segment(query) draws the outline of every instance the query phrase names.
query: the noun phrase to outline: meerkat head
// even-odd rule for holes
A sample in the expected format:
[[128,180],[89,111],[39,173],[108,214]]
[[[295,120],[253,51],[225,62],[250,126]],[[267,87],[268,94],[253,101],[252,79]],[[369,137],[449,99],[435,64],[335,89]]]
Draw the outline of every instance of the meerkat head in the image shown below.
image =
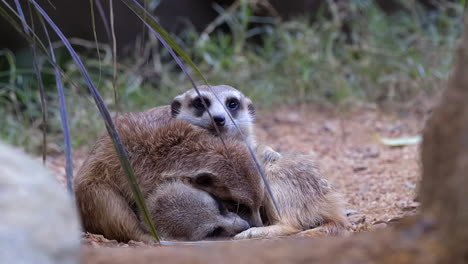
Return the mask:
[[225,145],[209,143],[207,144],[216,146],[207,153],[201,153],[198,158],[203,165],[194,173],[190,176],[190,183],[195,187],[211,194],[219,199],[226,207],[230,212],[234,212],[247,221],[252,226],[262,226],[262,221],[260,215],[260,206],[264,196],[263,183],[251,158],[245,145],[238,141],[232,140],[227,140]]
[[[251,100],[238,90],[230,86],[223,85],[212,86],[210,90],[208,86],[201,86],[197,87],[207,107],[208,111],[198,93],[192,89],[174,98],[171,107],[171,113],[173,118],[187,121],[190,123],[209,130],[215,134],[217,133],[214,125],[216,125],[220,133],[229,137],[240,138],[240,135],[225,110],[223,106],[227,109],[235,122],[249,140],[253,142],[252,128],[255,117],[255,108]],[[215,93],[222,103],[218,101],[213,93]],[[210,117],[209,112],[212,114],[213,122]]]
[[148,208],[153,219],[157,230],[164,239],[190,240],[192,241],[199,240],[214,239],[222,237],[231,237],[251,227],[250,225],[236,214],[228,211],[222,202],[217,199],[206,192],[196,189],[189,185],[179,182],[173,182],[164,185],[156,189],[147,199]]
[[204,191],[219,199],[226,206],[229,211],[236,213],[252,226],[261,226],[260,207],[264,197],[264,184],[250,155],[247,146],[238,140],[231,138],[226,138],[223,143],[219,138],[209,133],[204,129],[191,124],[185,121],[176,120],[158,128],[151,120],[151,115],[143,114],[135,114],[134,116],[129,115],[117,123],[122,140],[128,151],[135,173],[141,179],[142,192],[151,191],[153,184],[151,182],[181,181],[196,188]]

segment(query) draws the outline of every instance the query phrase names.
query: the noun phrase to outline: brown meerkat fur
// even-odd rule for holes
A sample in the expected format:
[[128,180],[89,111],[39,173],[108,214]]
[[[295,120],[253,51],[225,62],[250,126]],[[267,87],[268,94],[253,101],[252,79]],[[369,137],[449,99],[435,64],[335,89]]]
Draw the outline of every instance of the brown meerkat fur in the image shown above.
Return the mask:
[[[214,125],[216,125],[222,136],[240,140],[242,137],[227,114],[222,104],[224,105],[245,137],[249,145],[253,147],[256,145],[256,141],[254,131],[255,108],[251,100],[241,92],[235,88],[227,85],[219,85],[215,86],[211,86],[211,90],[208,86],[199,86],[197,87],[207,106],[213,118],[213,122],[195,89],[191,89],[175,97],[170,106],[162,106],[153,108],[148,111],[156,114],[160,120],[167,122],[172,119],[177,120],[184,120],[192,124],[206,129],[216,136],[218,134]],[[216,95],[222,103],[217,100]]]
[[348,234],[349,223],[344,212],[344,201],[340,194],[335,190],[313,162],[310,156],[296,153],[279,154],[267,146],[259,145],[257,151],[263,159],[265,173],[280,209],[280,216],[276,211],[269,196],[265,196],[263,208],[264,227],[254,227],[235,236],[236,239],[281,236],[295,234],[305,230],[304,235],[344,235]]
[[[233,211],[238,207],[241,209],[238,214],[252,226],[262,226],[259,210],[260,204],[263,199],[263,184],[249,155],[246,147],[240,142],[227,139],[225,147],[219,139],[209,134],[205,130],[183,121],[169,121],[151,112],[143,113],[132,113],[121,116],[115,122],[123,143],[126,148],[141,190],[145,198],[157,187],[172,181],[178,181],[209,193],[219,199]],[[140,223],[129,184],[123,172],[114,147],[108,135],[104,135],[99,139],[75,178],[76,196],[84,227],[89,232],[102,234],[107,238],[122,241],[134,240],[151,241],[153,240],[143,229]]]
[[[231,237],[251,227],[250,225],[236,214],[227,210],[221,201],[204,191],[199,190],[189,185],[178,182],[172,182],[158,187],[148,196],[147,200],[148,208],[154,222],[156,228],[162,240],[172,240],[193,241],[215,239],[221,237]],[[146,225],[142,224],[146,229]]]
[[[312,229],[318,234],[335,234],[346,233],[347,220],[342,211],[342,199],[333,189],[329,190],[322,185],[318,185],[313,182],[319,179],[328,185],[327,180],[323,178],[317,167],[306,156],[295,157],[291,154],[282,159],[282,155],[265,145],[260,145],[256,150],[257,155],[265,161],[264,165],[270,185],[275,184],[276,188],[271,187],[275,198],[281,200],[278,205],[281,211],[281,218],[272,206],[269,198],[265,202],[265,208],[269,208],[268,222],[277,224],[267,227],[250,229],[237,237],[252,237],[286,235],[292,234],[321,225],[321,227]],[[173,118],[185,120],[193,124],[204,128],[216,134],[212,123],[202,104],[196,91],[192,89],[176,97],[171,105],[171,114]],[[249,143],[252,147],[256,147],[254,130],[255,108],[251,100],[234,88],[226,85],[212,86],[213,90],[226,106],[234,94],[241,103],[238,110],[240,114],[235,115],[231,112],[236,122],[247,137]],[[226,116],[224,110],[207,86],[199,86],[200,92],[208,104],[209,109],[213,116],[222,115]],[[221,132],[231,138],[240,139],[239,132],[232,126],[225,126]],[[324,198],[318,202],[307,195],[317,195]],[[293,209],[296,207],[307,202],[308,206],[303,207],[303,211]],[[303,185],[310,187],[310,191],[299,187]],[[295,166],[304,166],[304,171],[293,167]],[[265,197],[270,197],[266,193]]]

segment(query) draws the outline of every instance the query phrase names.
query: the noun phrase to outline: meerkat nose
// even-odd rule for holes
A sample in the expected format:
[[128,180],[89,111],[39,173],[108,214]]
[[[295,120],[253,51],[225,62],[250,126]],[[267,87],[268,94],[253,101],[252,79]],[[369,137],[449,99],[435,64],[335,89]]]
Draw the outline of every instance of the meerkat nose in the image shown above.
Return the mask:
[[223,127],[225,124],[225,117],[223,116],[213,116],[213,119],[216,125],[220,127]]

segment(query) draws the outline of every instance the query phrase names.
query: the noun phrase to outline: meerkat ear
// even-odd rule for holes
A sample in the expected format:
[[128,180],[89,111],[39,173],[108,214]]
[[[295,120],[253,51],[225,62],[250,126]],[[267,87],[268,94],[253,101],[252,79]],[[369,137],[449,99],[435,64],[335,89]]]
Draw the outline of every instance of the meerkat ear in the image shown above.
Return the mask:
[[210,187],[214,185],[214,175],[210,173],[201,173],[197,175],[196,175],[194,180],[195,184],[204,187]]
[[180,112],[181,106],[182,105],[180,96],[176,96],[171,104],[171,115],[174,119]]
[[256,110],[254,105],[253,102],[249,99],[247,99],[247,107],[248,111],[252,118],[253,119],[255,119],[256,114]]

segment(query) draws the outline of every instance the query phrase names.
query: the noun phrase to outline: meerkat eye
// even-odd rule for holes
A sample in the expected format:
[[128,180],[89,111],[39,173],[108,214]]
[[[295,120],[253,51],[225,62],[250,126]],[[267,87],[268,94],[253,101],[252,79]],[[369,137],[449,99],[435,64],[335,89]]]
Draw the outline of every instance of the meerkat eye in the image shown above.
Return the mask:
[[195,181],[196,184],[202,186],[211,186],[214,184],[213,175],[209,173],[201,173],[197,175]]
[[239,204],[237,211],[237,214],[242,215],[248,215],[252,212],[251,211],[249,207],[243,204]]
[[239,105],[239,101],[235,98],[231,98],[226,101],[226,105],[229,109],[233,111],[238,109],[240,104]]
[[226,215],[228,211],[228,210],[224,204],[218,199],[216,197],[212,196],[212,197],[215,201],[219,211],[221,215]]
[[[194,98],[191,105],[195,108],[199,110],[201,110],[205,109],[205,107],[200,97],[196,97],[195,100]],[[203,98],[204,101],[208,108],[210,106],[210,102],[209,99],[205,98]]]
[[225,201],[224,203],[229,211],[232,212],[233,212],[239,215],[249,215],[251,212],[250,208],[247,205],[239,203],[235,201]]

